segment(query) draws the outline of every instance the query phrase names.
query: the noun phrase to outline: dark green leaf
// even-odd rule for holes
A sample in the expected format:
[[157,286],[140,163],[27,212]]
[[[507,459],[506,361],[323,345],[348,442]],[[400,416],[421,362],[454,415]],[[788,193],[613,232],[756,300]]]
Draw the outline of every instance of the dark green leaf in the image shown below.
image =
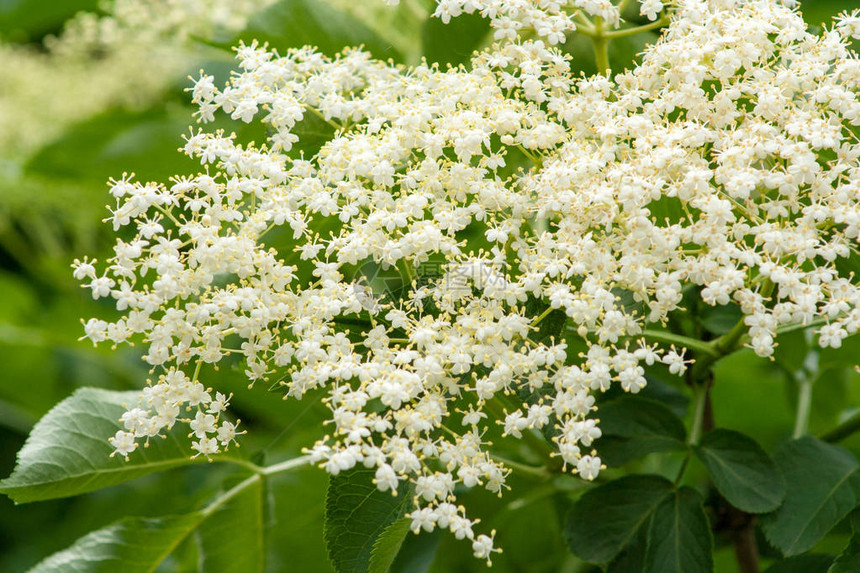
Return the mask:
[[827,571],[827,573],[855,573],[860,570],[860,511],[855,510],[851,517],[853,534],[846,549],[839,555]]
[[245,30],[230,43],[236,45],[240,40],[249,43],[255,40],[261,43],[268,42],[271,48],[277,49],[282,54],[291,48],[297,48],[308,45],[317,47],[319,51],[329,56],[333,56],[347,47],[362,45],[378,58],[399,60],[401,57],[395,49],[363,24],[351,16],[317,0],[281,0],[255,15],[249,22]]
[[785,483],[782,475],[771,458],[755,441],[741,433],[729,430],[717,429],[706,434],[694,451],[708,470],[716,488],[733,506],[750,513],[762,513],[775,510],[785,497]]
[[127,518],[101,529],[92,532],[81,538],[68,548],[52,555],[31,569],[28,573],[56,573],[60,571],[72,571],[76,573],[113,573],[119,571],[126,573],[149,573],[184,539],[191,533],[200,520],[199,514],[154,519],[148,518]]
[[833,561],[833,556],[822,554],[807,554],[793,557],[776,562],[765,571],[765,573],[823,573],[827,572]]
[[412,502],[412,494],[408,484],[401,482],[397,497],[379,490],[372,481],[376,468],[358,467],[330,478],[326,499],[325,537],[330,557],[338,573],[355,573],[368,571],[371,564],[375,545],[385,533],[387,528],[404,516]]
[[699,321],[704,329],[713,334],[719,336],[730,332],[733,328],[743,316],[743,314],[739,306],[733,303],[729,303],[731,304],[712,307],[704,304],[700,305],[700,312]]
[[596,563],[606,563],[613,559],[634,537],[642,526],[646,523],[657,506],[672,493],[673,485],[667,479],[654,475],[633,475],[623,477],[588,491],[576,502],[566,518],[564,536],[572,552],[585,560]]
[[[262,539],[259,527],[247,528],[248,524],[258,521],[259,504],[253,501],[262,497],[262,479],[258,476],[251,476],[205,509],[186,515],[157,518],[126,518],[88,534],[66,549],[52,555],[31,569],[29,573],[54,573],[61,572],[90,573],[151,573],[194,531],[201,526],[201,571],[217,573],[233,571],[251,573],[262,570],[262,547],[257,541]],[[211,559],[207,558],[205,551],[214,551]]]
[[762,517],[761,524],[768,540],[786,555],[791,556],[807,551],[833,527],[860,503],[860,474],[857,470],[860,463],[845,449],[825,443],[813,438],[803,438],[784,443],[775,451],[774,460],[786,479],[787,491],[784,503],[774,512]]
[[199,573],[262,573],[265,569],[264,516],[265,482],[260,478],[233,497],[218,509],[213,518],[202,521],[197,529],[199,552]]
[[422,39],[424,55],[429,62],[457,65],[469,61],[472,54],[481,44],[491,31],[488,20],[476,13],[471,15],[465,14],[451,20],[448,24],[444,24],[439,18],[428,18],[424,25],[422,32]]
[[704,573],[713,570],[713,542],[709,523],[703,509],[701,496],[693,489],[683,486],[661,502],[654,512],[650,522],[644,572],[667,573],[674,572],[681,573],[698,572]]
[[407,535],[395,560],[390,569],[390,573],[427,573],[433,565],[440,543],[445,532],[438,529],[431,532],[422,531],[416,535]]
[[855,573],[860,570],[860,536],[856,534],[850,539],[849,544],[843,552],[836,559],[826,573]]
[[649,518],[640,528],[636,535],[607,566],[606,573],[625,573],[640,572],[644,570],[648,539],[648,532],[651,518]]
[[596,441],[595,447],[607,465],[617,466],[648,453],[683,450],[686,446],[684,441],[686,432],[682,421],[663,403],[643,397],[627,395],[600,405],[597,413],[603,437]]
[[382,534],[377,539],[373,547],[368,573],[387,573],[390,569],[402,546],[406,537],[410,532],[410,525],[411,521],[407,518],[402,518],[387,527]]
[[[177,437],[176,432],[170,433],[168,439],[153,439],[148,448],[138,448],[127,462],[119,456],[109,457],[113,449],[108,441],[121,427],[119,419],[126,409],[123,404],[137,404],[139,392],[114,392],[84,387],[56,406],[37,423],[18,455],[17,464],[11,476],[0,482],[0,493],[6,494],[18,503],[72,496],[117,484],[148,474],[191,463],[191,450],[187,439]],[[229,459],[229,453],[215,459]]]
[[540,299],[531,298],[527,301],[525,309],[527,316],[533,317],[533,320],[545,315],[540,321],[537,326],[537,330],[529,334],[529,338],[538,342],[549,344],[552,339],[559,341],[562,335],[567,318],[565,312],[560,309],[552,309],[544,300]]
[[686,414],[690,400],[688,396],[671,384],[646,373],[647,385],[639,394],[639,396],[660,402],[667,406],[678,418],[683,419]]

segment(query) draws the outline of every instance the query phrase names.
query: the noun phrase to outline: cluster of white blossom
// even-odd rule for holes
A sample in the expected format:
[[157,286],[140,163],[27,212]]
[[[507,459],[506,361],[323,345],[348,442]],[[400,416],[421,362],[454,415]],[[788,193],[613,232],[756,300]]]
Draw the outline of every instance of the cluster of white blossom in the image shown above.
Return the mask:
[[[626,1],[614,3],[610,0],[436,0],[434,15],[446,23],[452,18],[464,14],[478,13],[490,20],[490,24],[494,29],[494,40],[512,40],[522,37],[524,32],[532,32],[552,46],[564,42],[567,35],[579,29],[588,32],[594,30],[594,21],[599,21],[601,27],[618,28],[623,21],[622,11]],[[654,22],[665,7],[661,0],[638,0],[641,14]],[[400,1],[382,0],[396,5]]]
[[[600,436],[594,397],[614,384],[633,394],[645,387],[644,366],[661,362],[678,375],[690,364],[682,349],[649,343],[642,331],[680,309],[684,287],[698,287],[707,305],[738,304],[744,313],[749,345],[761,356],[771,355],[780,326],[820,324],[819,344],[836,347],[860,326],[860,291],[842,265],[855,251],[860,224],[859,61],[845,41],[859,27],[856,13],[820,36],[808,33],[798,13],[772,0],[684,0],[660,41],[646,51],[639,67],[615,77],[574,78],[566,56],[539,40],[512,39],[474,56],[469,68],[393,67],[355,48],[331,60],[309,48],[281,56],[255,44],[238,48],[240,70],[222,90],[203,74],[191,91],[204,123],[220,112],[243,122],[261,121],[270,133],[264,145],[242,144],[225,132],[192,131],[184,151],[204,164],[206,172],[165,185],[122,179],[111,183],[116,205],[110,220],[124,234],[104,272],[92,261],[76,261],[75,272],[96,297],[112,297],[125,316],[114,323],[91,319],[85,333],[94,342],[145,339],[147,362],[164,373],[146,391],[112,444],[122,456],[178,419],[182,406],[197,410],[192,425],[199,453],[212,454],[235,437],[235,425],[217,421],[227,399],[212,395],[198,378],[201,364],[215,364],[231,352],[243,355],[249,380],[283,379],[288,396],[297,398],[323,388],[334,431],[310,449],[312,459],[334,475],[360,464],[375,469],[378,489],[395,492],[407,481],[415,485],[412,530],[443,528],[472,541],[476,556],[490,559],[493,538],[477,532],[453,493],[458,485],[502,493],[509,469],[491,454],[484,435],[491,425],[513,439],[551,434],[553,450],[567,469],[591,481],[603,467],[591,443]],[[524,5],[550,19],[563,12],[560,1],[482,2],[440,2],[450,13],[482,9],[491,18],[505,7]],[[405,282],[395,296],[356,278],[356,269],[368,264],[401,270]],[[337,130],[318,152],[307,158],[294,150],[309,115]],[[545,320],[563,314],[567,326],[552,336],[535,336]],[[438,276],[421,276],[417,268],[441,260]],[[588,347],[580,355],[567,349],[572,336]],[[273,249],[277,236],[288,248]]]
[[[24,158],[57,137],[72,123],[81,121],[113,106],[135,107],[152,102],[187,72],[206,50],[191,38],[213,39],[240,31],[252,15],[275,0],[115,0],[104,4],[102,13],[81,12],[68,22],[60,35],[46,38],[42,49],[0,42],[0,72],[4,79],[0,95],[0,153],[5,160]],[[212,60],[215,49],[205,55]]]

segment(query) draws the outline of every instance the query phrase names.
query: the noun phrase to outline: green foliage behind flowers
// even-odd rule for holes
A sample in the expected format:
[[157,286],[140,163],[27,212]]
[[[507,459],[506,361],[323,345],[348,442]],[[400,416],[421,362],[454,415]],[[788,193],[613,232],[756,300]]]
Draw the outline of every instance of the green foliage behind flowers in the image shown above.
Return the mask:
[[[372,3],[281,1],[117,2],[96,13],[92,4],[0,2],[1,47],[15,79],[0,95],[0,354],[0,433],[6,479],[0,481],[0,569],[14,571],[468,571],[492,566],[503,571],[855,571],[858,561],[860,386],[857,373],[857,180],[858,67],[850,43],[860,35],[860,19],[849,15],[818,28],[848,4],[814,1],[802,7],[810,29],[790,7],[766,1],[550,3],[510,0],[480,14],[486,2],[404,0]],[[227,49],[239,42],[237,67]]]

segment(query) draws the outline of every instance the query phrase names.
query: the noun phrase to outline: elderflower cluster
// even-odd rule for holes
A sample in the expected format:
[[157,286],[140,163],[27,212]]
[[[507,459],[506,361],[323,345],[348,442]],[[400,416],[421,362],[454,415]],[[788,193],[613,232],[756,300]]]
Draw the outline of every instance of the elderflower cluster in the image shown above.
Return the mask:
[[[627,2],[615,3],[610,0],[436,0],[434,15],[445,23],[462,14],[478,13],[489,20],[494,32],[494,40],[513,40],[523,36],[523,32],[531,32],[551,45],[564,43],[567,34],[578,30],[588,34],[593,28],[592,22],[583,16],[600,19],[601,24],[613,28],[618,28],[622,22],[621,6]],[[654,22],[664,8],[664,3],[659,0],[639,0],[640,14]]]
[[[199,454],[212,455],[235,438],[235,426],[219,419],[227,398],[212,395],[199,378],[200,367],[241,353],[249,381],[281,379],[288,397],[300,398],[317,389],[331,413],[332,432],[308,451],[332,476],[359,465],[374,469],[377,488],[396,493],[408,482],[414,487],[413,531],[442,528],[471,541],[477,557],[490,559],[493,535],[479,534],[454,494],[458,486],[502,493],[510,470],[491,453],[485,434],[493,426],[513,440],[545,434],[565,469],[592,481],[604,467],[592,443],[601,436],[594,397],[614,384],[634,394],[646,386],[645,367],[660,362],[680,376],[690,363],[683,349],[648,343],[642,332],[680,309],[684,287],[696,287],[705,304],[738,304],[744,314],[749,344],[759,356],[771,356],[779,328],[791,325],[820,325],[818,342],[833,347],[860,328],[860,291],[843,265],[855,252],[860,226],[859,61],[845,42],[858,31],[857,14],[846,16],[820,37],[809,33],[798,13],[771,0],[683,0],[665,34],[634,70],[617,76],[575,79],[566,56],[541,40],[510,39],[474,56],[468,69],[399,68],[352,48],[332,60],[307,47],[281,55],[254,44],[238,48],[239,72],[221,89],[204,73],[190,91],[204,123],[221,114],[266,126],[267,140],[257,146],[220,131],[192,131],[183,150],[202,164],[204,172],[163,185],[121,178],[110,187],[116,203],[109,221],[122,236],[104,270],[93,260],[76,261],[75,274],[96,297],[111,297],[125,316],[113,323],[91,318],[84,329],[92,342],[145,340],[145,360],[163,374],[148,387],[112,443],[122,456],[179,419],[183,407],[197,412],[190,423]],[[382,292],[360,276],[366,266],[398,270],[404,278],[397,292]],[[333,133],[317,152],[303,153],[302,125],[311,121],[329,123]],[[549,19],[558,14],[560,2],[474,2],[440,2],[448,7],[531,6]],[[438,262],[440,273],[423,277],[417,269]],[[565,323],[548,337],[540,334],[549,321]],[[580,353],[568,346],[574,338],[587,349]]]
[[[0,97],[0,148],[5,159],[21,159],[57,137],[70,125],[117,105],[135,107],[152,102],[196,61],[203,59],[205,50],[193,38],[212,39],[240,31],[253,14],[271,4],[273,0],[116,0],[104,4],[103,13],[81,12],[68,21],[59,36],[46,38],[42,49],[10,44],[0,44],[0,71],[4,79]],[[211,59],[214,55],[210,52],[204,55]]]

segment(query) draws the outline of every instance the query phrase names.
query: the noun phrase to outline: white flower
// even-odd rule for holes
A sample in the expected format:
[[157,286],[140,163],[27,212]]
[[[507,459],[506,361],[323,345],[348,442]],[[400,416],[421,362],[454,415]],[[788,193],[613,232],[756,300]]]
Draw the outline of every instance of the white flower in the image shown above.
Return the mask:
[[[181,421],[195,434],[197,455],[212,456],[236,438],[235,424],[221,419],[229,400],[198,380],[198,367],[235,353],[249,381],[281,382],[288,398],[319,392],[329,413],[330,433],[306,451],[332,476],[362,464],[374,469],[377,488],[394,492],[401,481],[415,484],[412,530],[447,529],[474,542],[475,555],[490,559],[493,537],[477,534],[456,499],[455,484],[503,493],[509,471],[491,457],[484,435],[497,424],[510,441],[547,431],[565,469],[591,481],[601,472],[596,396],[614,386],[634,394],[646,387],[646,365],[683,375],[690,363],[685,350],[649,341],[698,292],[703,305],[736,305],[743,315],[744,340],[760,357],[772,355],[781,327],[824,319],[817,342],[835,347],[860,328],[860,291],[841,267],[860,235],[860,208],[857,203],[859,145],[847,135],[858,123],[860,70],[844,39],[855,26],[850,17],[820,38],[807,33],[799,14],[771,0],[673,3],[674,20],[631,72],[576,79],[563,52],[551,47],[573,29],[577,9],[617,26],[621,16],[612,2],[441,0],[434,14],[444,20],[476,11],[491,20],[500,43],[474,56],[467,68],[394,67],[354,48],[331,59],[307,47],[280,55],[256,44],[238,48],[239,72],[221,89],[203,74],[191,90],[202,119],[222,115],[257,124],[271,134],[262,145],[247,145],[221,131],[192,131],[183,150],[208,171],[164,185],[136,183],[131,176],[112,183],[114,228],[126,227],[103,276],[85,258],[73,271],[96,297],[112,297],[124,317],[112,323],[94,319],[84,324],[91,341],[141,341],[158,379],[145,389],[138,407],[123,420],[132,431],[114,437],[116,451],[126,455],[135,449],[134,437],[147,438]],[[340,127],[315,155],[298,160],[287,153],[306,114],[322,117]],[[266,236],[277,228],[289,239],[278,252]],[[643,13],[656,19],[661,2],[642,2]],[[177,417],[188,408],[198,410],[192,420]],[[356,268],[369,278],[355,282]]]
[[109,441],[115,449],[111,454],[111,458],[114,454],[118,454],[128,459],[128,455],[132,452],[137,449],[138,445],[135,441],[135,433],[123,431],[119,430]]

